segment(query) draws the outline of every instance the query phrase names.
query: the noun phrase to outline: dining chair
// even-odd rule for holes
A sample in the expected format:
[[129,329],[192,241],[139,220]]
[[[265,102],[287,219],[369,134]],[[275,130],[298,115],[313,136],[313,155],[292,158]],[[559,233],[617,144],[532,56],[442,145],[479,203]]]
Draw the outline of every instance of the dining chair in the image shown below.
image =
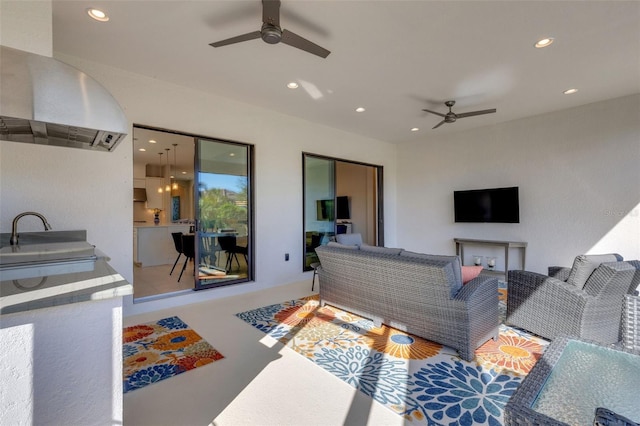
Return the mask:
[[183,235],[181,240],[182,244],[182,252],[186,258],[181,271],[178,281],[179,282],[186,267],[188,262],[194,260],[195,254],[195,239],[194,235]]
[[218,236],[218,242],[222,250],[226,252],[227,256],[227,261],[225,267],[225,271],[229,272],[232,265],[234,257],[239,268],[240,268],[240,264],[236,254],[243,254],[246,262],[247,260],[248,248],[243,246],[238,246],[236,236],[230,235],[225,236]]
[[175,248],[178,253],[178,255],[170,272],[171,276],[180,258],[183,253],[182,248],[182,239],[183,233],[181,232],[176,232],[171,234],[172,236]]

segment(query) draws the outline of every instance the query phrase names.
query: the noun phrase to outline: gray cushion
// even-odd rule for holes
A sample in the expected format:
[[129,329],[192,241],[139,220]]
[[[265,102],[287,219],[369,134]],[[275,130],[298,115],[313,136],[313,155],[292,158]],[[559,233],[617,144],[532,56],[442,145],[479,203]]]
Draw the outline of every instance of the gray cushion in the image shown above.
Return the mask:
[[580,255],[576,257],[566,282],[575,286],[581,290],[593,272],[601,263],[622,261],[624,259],[618,254],[605,254],[601,255]]
[[435,255],[419,253],[404,250],[399,254],[402,256],[417,258],[451,262],[454,274],[454,278],[455,282],[452,294],[456,294],[458,290],[462,287],[462,281],[461,262],[459,256]]
[[367,244],[363,244],[359,247],[361,251],[365,251],[379,253],[395,255],[399,255],[403,250],[404,249],[398,248],[389,248],[385,247],[373,246]]
[[336,241],[341,244],[348,245],[352,245],[358,246],[362,245],[362,238],[360,233],[354,233],[352,234],[338,234],[336,237]]
[[347,245],[336,242],[331,241],[327,243],[328,248],[329,247],[336,247],[346,249],[355,250],[359,250],[359,246],[355,245]]

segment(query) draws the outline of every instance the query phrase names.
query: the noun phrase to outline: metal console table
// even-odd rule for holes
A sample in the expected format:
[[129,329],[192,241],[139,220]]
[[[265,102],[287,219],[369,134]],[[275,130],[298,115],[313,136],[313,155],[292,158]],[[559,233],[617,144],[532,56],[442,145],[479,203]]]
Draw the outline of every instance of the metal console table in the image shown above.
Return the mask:
[[477,239],[469,239],[453,238],[456,245],[456,253],[464,264],[464,249],[465,245],[488,246],[498,246],[504,248],[505,256],[505,271],[500,271],[490,270],[490,272],[499,275],[504,275],[504,279],[506,282],[509,269],[509,252],[511,248],[520,249],[521,257],[522,270],[526,269],[525,268],[526,250],[527,242],[509,241],[483,240]]

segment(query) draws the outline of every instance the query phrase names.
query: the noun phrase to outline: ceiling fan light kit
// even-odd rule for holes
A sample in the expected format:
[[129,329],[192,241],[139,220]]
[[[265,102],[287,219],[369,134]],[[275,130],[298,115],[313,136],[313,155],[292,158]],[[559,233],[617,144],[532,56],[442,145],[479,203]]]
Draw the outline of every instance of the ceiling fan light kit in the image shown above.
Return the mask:
[[288,45],[302,50],[320,57],[325,58],[330,54],[330,51],[288,30],[283,30],[280,26],[280,0],[262,0],[263,10],[263,23],[260,31],[256,31],[209,44],[215,48],[260,38],[265,42],[269,44],[277,44],[281,42]]
[[443,117],[443,120],[433,127],[432,129],[435,129],[446,123],[453,123],[462,118],[479,115],[487,114],[496,112],[496,108],[492,109],[481,110],[463,113],[457,114],[452,112],[452,108],[455,104],[455,100],[445,101],[445,105],[449,108],[449,111],[445,114],[439,112],[433,111],[427,109],[423,109],[423,111]]

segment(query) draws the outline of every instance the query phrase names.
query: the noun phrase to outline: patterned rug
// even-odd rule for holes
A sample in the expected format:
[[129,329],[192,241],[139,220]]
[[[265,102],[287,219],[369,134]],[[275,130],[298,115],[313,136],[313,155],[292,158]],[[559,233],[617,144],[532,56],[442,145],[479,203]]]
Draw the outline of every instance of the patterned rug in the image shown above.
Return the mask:
[[175,316],[157,321],[124,328],[123,333],[123,392],[125,393],[174,376],[224,358],[221,354],[179,318]]
[[[403,417],[412,424],[441,425],[502,425],[504,406],[521,381],[542,354],[548,342],[518,329],[501,324],[499,341],[490,340],[477,350],[474,362],[463,361],[454,349],[384,326],[378,328],[370,321],[330,306],[320,308],[317,295],[235,314],[241,319],[274,338]],[[502,316],[506,309],[506,289],[503,283],[499,291]]]

